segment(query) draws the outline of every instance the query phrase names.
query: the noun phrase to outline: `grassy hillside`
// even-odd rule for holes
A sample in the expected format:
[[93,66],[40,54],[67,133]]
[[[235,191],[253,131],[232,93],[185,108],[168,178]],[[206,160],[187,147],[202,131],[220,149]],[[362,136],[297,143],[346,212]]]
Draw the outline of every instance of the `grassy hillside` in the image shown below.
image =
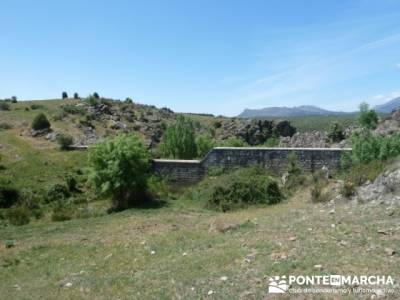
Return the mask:
[[[40,223],[17,227],[0,228],[1,241],[3,245],[0,249],[0,292],[3,299],[118,299],[202,299],[208,297],[214,299],[261,299],[267,296],[267,281],[269,276],[287,274],[299,275],[310,274],[318,275],[327,274],[385,274],[397,277],[400,273],[400,238],[396,230],[400,216],[399,208],[388,216],[385,207],[355,207],[347,203],[337,204],[335,212],[331,212],[332,207],[326,204],[311,204],[309,191],[304,190],[286,202],[267,208],[260,207],[228,213],[220,213],[203,210],[195,204],[177,200],[160,209],[135,210],[94,218],[47,224]],[[386,248],[397,250],[395,255],[388,254]],[[3,246],[13,240],[14,246],[9,248]],[[396,299],[396,295],[388,298]]]

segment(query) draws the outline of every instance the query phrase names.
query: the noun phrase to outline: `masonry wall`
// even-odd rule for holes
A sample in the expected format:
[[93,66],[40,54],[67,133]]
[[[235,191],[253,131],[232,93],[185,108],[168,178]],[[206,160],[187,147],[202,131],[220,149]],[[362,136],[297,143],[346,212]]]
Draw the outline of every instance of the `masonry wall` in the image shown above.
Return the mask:
[[336,170],[340,168],[340,163],[341,157],[344,152],[350,152],[352,149],[320,148],[276,148],[218,147],[211,150],[202,161],[180,160],[153,160],[153,167],[154,171],[172,183],[193,183],[201,180],[206,173],[208,169],[215,167],[222,167],[226,169],[237,167],[243,167],[255,165],[259,165],[274,172],[279,172],[284,170],[287,164],[287,158],[289,153],[293,153],[304,170],[308,171],[312,171],[320,169],[325,166],[332,170]]

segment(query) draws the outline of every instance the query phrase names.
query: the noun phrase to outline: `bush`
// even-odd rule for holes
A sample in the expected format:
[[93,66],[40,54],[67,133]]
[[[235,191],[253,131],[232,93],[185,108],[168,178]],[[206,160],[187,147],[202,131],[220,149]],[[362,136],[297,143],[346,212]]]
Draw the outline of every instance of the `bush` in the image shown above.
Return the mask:
[[0,125],[0,130],[7,130],[12,128],[13,127],[12,125],[5,122],[1,122]]
[[165,157],[177,158],[182,159],[192,159],[197,156],[197,147],[195,137],[195,133],[194,124],[191,120],[179,115],[177,121],[174,125],[169,126],[166,130],[159,145],[161,154]]
[[210,136],[206,135],[201,135],[196,138],[197,153],[197,157],[202,158],[214,147],[215,143],[213,139]]
[[112,197],[113,204],[115,209],[124,209],[148,200],[146,192],[148,187],[149,169],[149,155],[138,137],[134,135],[120,135],[113,139],[109,138],[93,146],[89,150],[88,158],[89,174],[89,182],[99,194]]
[[17,97],[16,96],[12,96],[11,99],[12,104],[13,103],[17,103]]
[[235,137],[230,137],[230,138],[218,142],[219,146],[226,147],[245,147],[249,145],[243,140],[243,139]]
[[285,184],[285,188],[288,190],[294,189],[298,187],[299,185],[303,184],[306,179],[304,175],[303,176],[303,171],[300,165],[294,152],[290,152],[287,157],[287,163],[286,167],[287,177]]
[[44,106],[39,104],[34,104],[30,105],[30,108],[33,110],[41,109],[45,107]]
[[78,106],[69,104],[67,105],[62,106],[62,110],[67,113],[70,114],[76,114],[85,115],[87,112],[85,108]]
[[355,191],[355,185],[352,181],[348,180],[345,180],[343,185],[340,191],[341,195],[342,195],[347,198],[348,198],[354,195]]
[[49,188],[46,194],[45,199],[47,203],[58,201],[62,201],[70,197],[70,193],[69,190],[66,185],[60,184],[54,184],[53,186]]
[[34,119],[32,123],[32,128],[35,130],[40,130],[49,129],[51,125],[47,118],[43,113],[39,113]]
[[63,91],[65,92],[62,92],[62,99],[67,99],[68,97],[68,96],[67,92]]
[[14,187],[13,187],[11,183],[3,179],[4,180],[0,180],[0,208],[8,208],[17,203],[17,202],[19,198],[19,194],[18,190]]
[[272,137],[268,138],[264,144],[265,147],[278,147],[280,142],[280,139],[276,137]]
[[6,111],[10,110],[10,106],[7,102],[3,101],[0,101],[0,110]]
[[133,100],[131,98],[127,97],[124,102],[128,104],[132,104],[133,102]]
[[221,121],[216,120],[216,121],[213,122],[213,125],[214,129],[217,129],[221,127],[222,125]]
[[375,136],[368,130],[365,129],[360,132],[354,133],[351,138],[352,146],[352,162],[355,164],[366,164],[370,162],[375,160],[379,160],[383,161],[389,158],[394,157],[400,155],[400,133],[390,136]]
[[250,167],[226,173],[216,178],[214,177],[207,178],[196,187],[191,195],[195,200],[206,201],[208,207],[214,209],[222,211],[226,211],[251,205],[258,204],[274,204],[280,202],[283,197],[279,187],[276,181],[266,174],[265,170],[259,167]]
[[12,225],[19,226],[27,224],[30,222],[30,217],[29,210],[24,206],[18,206],[8,209],[8,210],[6,214],[6,217]]
[[71,205],[60,202],[56,202],[58,203],[53,207],[51,216],[51,220],[55,222],[58,222],[70,220],[73,218],[74,212],[71,206]]
[[335,143],[339,142],[343,140],[345,136],[344,135],[343,129],[341,125],[338,123],[336,122],[331,125],[329,130],[328,133],[328,137],[331,142]]
[[314,173],[312,177],[313,184],[310,191],[311,195],[311,199],[313,203],[325,202],[329,200],[329,194],[323,192],[323,188],[327,185],[328,181],[325,177],[322,170],[318,170],[320,171]]
[[73,96],[75,100],[76,99],[80,99],[80,97],[78,93],[76,91]]
[[74,192],[78,190],[77,187],[77,180],[72,175],[68,175],[66,179],[66,183],[69,191],[72,192]]
[[88,104],[89,102],[89,105],[94,106],[98,104],[99,102],[98,98],[99,100],[99,98],[94,97],[93,95],[89,95],[85,100]]
[[100,97],[98,93],[96,91],[95,93],[94,91],[93,96],[95,99],[100,99]]
[[58,134],[56,138],[57,142],[59,145],[61,150],[65,150],[69,149],[69,147],[73,144],[73,140],[72,136],[65,134]]
[[369,105],[365,102],[360,104],[359,109],[360,110],[358,120],[359,123],[362,128],[370,129],[374,129],[377,127],[378,121],[378,117],[375,111],[369,109]]

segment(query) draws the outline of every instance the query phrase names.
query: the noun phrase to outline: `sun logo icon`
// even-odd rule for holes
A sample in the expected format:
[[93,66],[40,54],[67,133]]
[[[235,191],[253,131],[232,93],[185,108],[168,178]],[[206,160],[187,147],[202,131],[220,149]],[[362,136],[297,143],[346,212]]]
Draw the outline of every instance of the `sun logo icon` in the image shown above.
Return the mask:
[[274,276],[269,278],[268,287],[268,293],[284,293],[288,291],[289,285],[288,285],[286,280],[286,276]]

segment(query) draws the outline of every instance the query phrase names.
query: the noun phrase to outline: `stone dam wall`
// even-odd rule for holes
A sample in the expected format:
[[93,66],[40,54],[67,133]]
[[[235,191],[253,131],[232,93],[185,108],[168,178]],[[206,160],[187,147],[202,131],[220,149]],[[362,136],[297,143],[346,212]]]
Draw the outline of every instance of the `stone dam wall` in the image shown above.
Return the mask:
[[210,168],[217,167],[227,169],[259,165],[266,169],[276,173],[283,171],[287,165],[287,158],[290,153],[294,153],[299,163],[304,170],[312,172],[325,166],[331,170],[339,170],[342,153],[351,152],[350,148],[341,149],[339,148],[261,148],[239,147],[218,147],[213,149],[201,160],[178,160],[156,159],[152,162],[153,170],[168,181],[174,184],[184,184],[195,183],[201,180]]

